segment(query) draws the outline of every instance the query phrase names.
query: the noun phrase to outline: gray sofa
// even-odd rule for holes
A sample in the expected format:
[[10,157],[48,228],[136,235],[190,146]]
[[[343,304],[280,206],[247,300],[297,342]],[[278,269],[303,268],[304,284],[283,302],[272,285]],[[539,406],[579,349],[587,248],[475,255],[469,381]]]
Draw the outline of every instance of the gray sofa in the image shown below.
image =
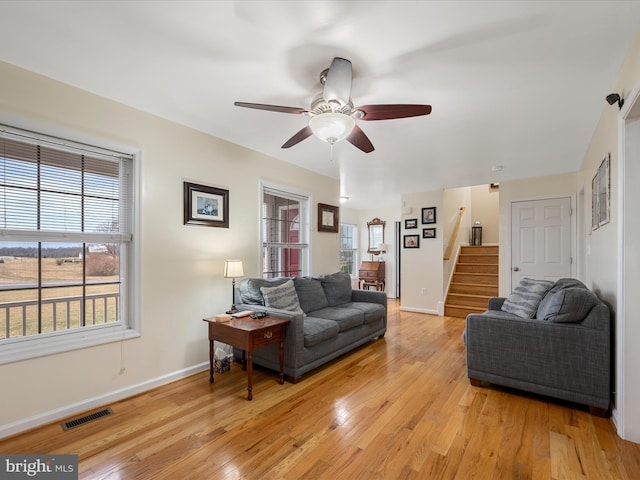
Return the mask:
[[[247,278],[240,281],[236,295],[237,308],[243,310],[264,311],[275,316],[290,319],[285,344],[284,373],[290,381],[297,382],[306,373],[370,341],[385,336],[387,325],[387,300],[385,292],[353,290],[349,273],[337,273],[325,276],[270,279]],[[279,367],[278,345],[271,345],[253,351],[253,363],[278,371]],[[235,358],[241,357],[241,351],[234,349]],[[291,294],[291,282],[296,292]]]
[[[464,337],[467,351],[467,373],[472,385],[480,386],[482,381],[588,405],[591,414],[605,416],[609,407],[611,391],[611,368],[610,315],[608,307],[580,282],[574,279],[561,279],[545,288],[539,284],[539,291],[532,298],[527,290],[512,293],[508,298],[496,297],[489,300],[488,311],[481,314],[467,315]],[[529,302],[529,312],[522,310]]]

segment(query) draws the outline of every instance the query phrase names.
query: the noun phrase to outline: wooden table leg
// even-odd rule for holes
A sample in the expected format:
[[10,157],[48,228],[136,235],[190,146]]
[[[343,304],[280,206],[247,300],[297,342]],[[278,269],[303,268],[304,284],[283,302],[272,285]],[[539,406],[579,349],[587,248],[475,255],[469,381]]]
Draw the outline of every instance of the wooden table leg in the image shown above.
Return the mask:
[[248,387],[248,400],[251,401],[252,399],[252,352],[250,349],[247,353],[247,363]]
[[279,384],[283,384],[284,382],[284,375],[283,371],[284,359],[284,341],[283,339],[280,343],[279,348],[279,363],[280,367],[279,380]]
[[210,383],[214,383],[214,340],[210,340],[210,350],[209,354],[210,360]]

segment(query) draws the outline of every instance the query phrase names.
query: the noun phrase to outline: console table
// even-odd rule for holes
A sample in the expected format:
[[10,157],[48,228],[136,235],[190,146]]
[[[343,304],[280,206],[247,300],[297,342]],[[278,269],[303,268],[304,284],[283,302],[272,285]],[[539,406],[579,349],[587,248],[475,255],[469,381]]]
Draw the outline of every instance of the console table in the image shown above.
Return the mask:
[[207,318],[203,319],[208,325],[210,349],[210,382],[214,383],[214,340],[239,348],[243,350],[243,369],[246,368],[248,380],[248,400],[252,400],[252,350],[279,342],[279,361],[280,365],[279,380],[280,385],[284,383],[284,375],[283,371],[284,361],[284,343],[286,332],[286,326],[290,320],[267,316],[259,319],[254,319],[247,317],[233,319],[227,322],[216,322],[215,318]]

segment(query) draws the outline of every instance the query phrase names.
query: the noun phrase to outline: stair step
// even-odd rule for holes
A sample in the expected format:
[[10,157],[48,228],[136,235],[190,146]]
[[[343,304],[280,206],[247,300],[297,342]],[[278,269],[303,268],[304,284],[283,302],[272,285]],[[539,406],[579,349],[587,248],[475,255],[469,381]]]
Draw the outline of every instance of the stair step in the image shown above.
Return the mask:
[[458,263],[455,268],[455,273],[477,273],[498,274],[498,264],[485,264],[469,263],[471,264]]
[[499,251],[498,246],[462,246],[460,254],[492,254],[497,255]]
[[452,282],[459,283],[467,283],[498,286],[498,274],[471,273],[460,273],[454,272],[452,278]]
[[458,257],[458,264],[493,264],[497,265],[499,262],[499,254],[478,254],[472,253],[470,254],[460,254]]
[[471,313],[483,313],[487,308],[477,308],[465,306],[453,305],[445,305],[445,315],[452,317],[466,318],[467,315]]
[[450,293],[447,297],[445,304],[449,304],[468,307],[472,307],[483,308],[485,311],[488,307],[489,296],[464,294]]
[[498,296],[498,287],[493,285],[485,285],[475,284],[459,283],[451,282],[449,289],[449,293],[455,293],[475,295],[482,295],[490,297]]

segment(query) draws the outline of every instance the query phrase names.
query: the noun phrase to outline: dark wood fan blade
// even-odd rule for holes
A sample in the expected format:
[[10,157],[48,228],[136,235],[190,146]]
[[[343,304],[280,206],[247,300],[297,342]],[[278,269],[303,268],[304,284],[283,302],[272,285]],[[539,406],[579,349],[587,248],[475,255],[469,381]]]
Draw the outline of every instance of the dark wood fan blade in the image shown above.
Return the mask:
[[360,128],[357,124],[350,134],[346,139],[350,143],[364,152],[367,153],[374,151],[373,145],[369,139],[366,135]]
[[310,127],[306,126],[299,131],[294,135],[286,142],[282,146],[281,148],[289,148],[295,145],[312,135],[313,133]]
[[235,107],[236,106],[255,109],[262,110],[272,111],[284,113],[297,114],[302,114],[308,112],[308,110],[304,108],[273,105],[252,103],[238,102],[234,102]]
[[412,117],[430,114],[432,109],[431,105],[405,104],[383,104],[379,105],[366,105],[355,108],[365,113],[361,120],[371,121],[372,120],[382,120],[402,118]]

